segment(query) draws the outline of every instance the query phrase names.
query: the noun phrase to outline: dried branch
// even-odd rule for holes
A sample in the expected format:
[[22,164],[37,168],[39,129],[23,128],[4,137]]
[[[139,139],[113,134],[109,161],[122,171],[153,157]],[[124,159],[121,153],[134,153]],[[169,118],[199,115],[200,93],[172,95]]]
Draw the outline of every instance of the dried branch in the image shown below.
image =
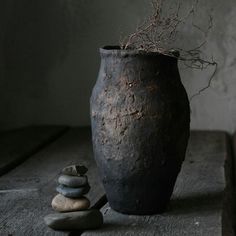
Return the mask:
[[209,88],[210,88],[211,84],[212,81],[217,72],[218,66],[218,64],[216,63],[214,64],[215,68],[214,71],[211,76],[209,80],[208,79],[208,83],[207,86],[204,87],[200,89],[197,93],[193,94],[190,98],[190,102],[191,102],[193,98],[199,95],[203,92]]
[[[198,93],[193,95],[191,99],[201,93],[206,89],[210,87],[211,82],[216,73],[217,69],[217,63],[212,59],[204,59],[204,54],[202,48],[206,43],[206,39],[210,30],[212,29],[213,25],[213,19],[211,15],[209,15],[209,20],[207,29],[204,29],[198,25],[194,23],[194,18],[196,11],[198,7],[198,0],[194,0],[192,6],[185,15],[181,14],[181,1],[179,0],[177,4],[172,8],[165,5],[164,6],[165,0],[151,0],[151,4],[153,11],[151,15],[138,26],[137,25],[136,31],[131,34],[127,37],[121,42],[121,49],[134,49],[138,50],[147,51],[158,52],[162,54],[167,55],[178,58],[186,67],[190,68],[203,70],[211,66],[215,66],[215,69],[211,77],[207,86],[201,89]],[[179,27],[182,26],[190,22],[191,22],[193,28],[203,34],[203,42],[198,46],[194,48],[188,50],[181,48],[170,47],[177,41],[179,31]],[[168,7],[168,15],[166,16],[162,10]],[[179,53],[177,56],[175,53],[174,52],[178,51]]]
[[[121,48],[124,49],[134,49],[148,51],[154,51],[162,53],[166,53],[168,50],[168,46],[175,42],[178,34],[178,28],[180,24],[185,24],[186,21],[192,14],[193,16],[196,6],[195,6],[198,2],[198,0],[195,0],[195,3],[185,16],[180,17],[181,4],[180,0],[177,5],[173,9],[171,8],[168,16],[163,15],[164,0],[153,0],[151,1],[153,12],[146,20],[135,29],[137,30],[122,41]],[[165,49],[165,52],[161,49]]]

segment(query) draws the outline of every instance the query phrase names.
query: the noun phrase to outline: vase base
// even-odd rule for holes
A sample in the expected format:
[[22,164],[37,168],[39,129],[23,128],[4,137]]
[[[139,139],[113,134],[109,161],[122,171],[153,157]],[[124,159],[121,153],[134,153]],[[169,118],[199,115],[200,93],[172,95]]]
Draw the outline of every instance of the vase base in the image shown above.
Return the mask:
[[127,215],[150,215],[163,214],[167,209],[167,205],[159,207],[150,207],[148,210],[147,208],[145,209],[140,208],[132,209],[125,208],[114,206],[111,204],[110,203],[110,207],[115,211],[119,213],[121,213]]

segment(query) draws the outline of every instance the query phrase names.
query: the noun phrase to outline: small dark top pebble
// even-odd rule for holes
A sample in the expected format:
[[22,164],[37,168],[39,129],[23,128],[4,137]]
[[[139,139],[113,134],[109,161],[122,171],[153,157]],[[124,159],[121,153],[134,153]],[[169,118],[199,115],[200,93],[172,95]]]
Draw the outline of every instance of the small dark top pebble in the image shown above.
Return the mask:
[[82,176],[87,173],[88,170],[87,167],[86,167],[82,165],[70,165],[72,166],[68,166],[62,169],[61,173],[67,175],[78,176]]

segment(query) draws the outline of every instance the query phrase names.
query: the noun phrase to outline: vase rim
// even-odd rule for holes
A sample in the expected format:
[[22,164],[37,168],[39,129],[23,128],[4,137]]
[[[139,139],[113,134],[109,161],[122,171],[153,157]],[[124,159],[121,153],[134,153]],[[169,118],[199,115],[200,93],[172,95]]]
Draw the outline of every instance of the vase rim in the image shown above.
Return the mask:
[[100,46],[99,50],[102,55],[112,55],[129,56],[127,55],[134,56],[140,55],[147,56],[157,56],[173,58],[178,59],[179,56],[175,56],[176,54],[178,55],[179,53],[179,51],[177,50],[173,50],[172,55],[173,53],[173,57],[171,54],[166,54],[158,52],[148,51],[133,49],[121,49],[121,47],[117,45],[109,45],[101,47]]

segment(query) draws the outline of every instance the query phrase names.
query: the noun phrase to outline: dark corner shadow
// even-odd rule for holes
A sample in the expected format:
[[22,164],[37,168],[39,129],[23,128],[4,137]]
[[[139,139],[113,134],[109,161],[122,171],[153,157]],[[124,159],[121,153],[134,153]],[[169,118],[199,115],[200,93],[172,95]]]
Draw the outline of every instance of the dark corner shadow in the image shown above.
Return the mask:
[[209,193],[194,195],[183,198],[176,198],[171,200],[168,208],[166,212],[165,213],[173,215],[178,214],[185,214],[197,212],[204,212],[212,210],[216,210],[223,202],[222,197],[223,193],[221,192],[211,192],[213,193]]

